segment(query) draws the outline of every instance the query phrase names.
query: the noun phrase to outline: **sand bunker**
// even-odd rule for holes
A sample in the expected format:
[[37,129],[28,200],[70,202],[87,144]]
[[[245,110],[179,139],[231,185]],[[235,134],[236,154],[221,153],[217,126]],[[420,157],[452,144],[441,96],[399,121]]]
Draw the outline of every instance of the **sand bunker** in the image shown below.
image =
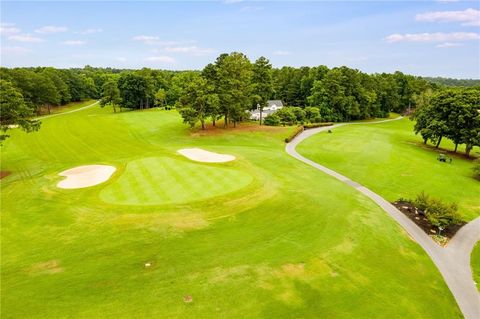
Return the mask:
[[220,154],[212,152],[207,151],[199,148],[191,148],[187,149],[183,149],[176,151],[180,154],[192,160],[200,162],[208,162],[212,163],[227,162],[235,160],[235,156],[226,154]]
[[66,178],[58,183],[56,187],[67,189],[72,189],[88,187],[96,185],[101,183],[107,181],[116,170],[116,168],[112,166],[102,165],[87,165],[73,168],[59,173],[60,176],[65,176]]

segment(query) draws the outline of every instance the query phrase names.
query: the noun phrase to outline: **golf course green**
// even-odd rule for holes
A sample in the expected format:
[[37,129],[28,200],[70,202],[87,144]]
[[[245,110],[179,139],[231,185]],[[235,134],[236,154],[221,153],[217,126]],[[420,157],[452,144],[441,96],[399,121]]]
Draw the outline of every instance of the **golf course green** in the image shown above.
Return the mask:
[[474,280],[477,285],[477,287],[480,291],[480,243],[477,243],[474,248],[471,254],[471,266]]
[[[424,191],[431,196],[448,202],[457,203],[460,215],[468,221],[480,216],[480,185],[474,177],[472,161],[460,156],[454,156],[451,164],[438,161],[437,157],[440,150],[422,144],[421,138],[413,134],[413,122],[406,118],[397,121],[375,124],[358,124],[345,126],[334,129],[332,133],[322,132],[302,142],[297,149],[304,156],[330,168],[366,186],[390,201],[394,201],[401,198],[414,199],[420,192]],[[454,147],[446,139],[441,146],[450,150]],[[479,148],[474,148],[471,154],[476,154]],[[459,145],[459,152],[463,152],[463,147]]]
[[[12,318],[317,318],[462,318],[461,313],[443,279],[425,252],[381,209],[354,189],[291,157],[284,152],[284,139],[294,128],[266,128],[243,124],[237,129],[210,129],[206,134],[187,128],[176,111],[151,110],[115,113],[108,107],[103,109],[96,105],[79,111],[44,119],[40,131],[27,134],[15,129],[2,147],[2,170],[12,173],[1,180],[2,222],[1,245],[1,309]],[[391,134],[377,141],[378,130],[400,132],[410,125],[406,120],[379,126],[340,128],[330,135],[320,134],[301,144],[302,153],[329,153],[326,163],[353,178],[359,177],[363,170],[345,170],[360,164],[377,184],[368,186],[377,190],[392,181],[395,174],[426,174],[433,177],[422,185],[415,179],[409,182],[413,189],[401,192],[402,181],[387,187],[387,198],[412,196],[429,184],[433,195],[458,202],[465,217],[472,218],[479,213],[474,194],[479,188],[468,180],[469,162],[455,159],[452,165],[436,163],[434,153],[402,141]],[[114,166],[117,170],[109,180],[95,186],[76,189],[60,189],[56,185],[63,178],[57,173],[79,166],[97,164]],[[177,150],[192,147],[233,155],[237,160],[227,163],[198,163],[177,154]],[[362,130],[371,147],[364,149],[360,140],[352,143],[355,130]],[[392,163],[391,172],[374,172],[384,162]],[[412,151],[401,156],[391,154],[398,145]],[[363,161],[374,151],[370,168]],[[409,166],[402,172],[399,167],[402,163]],[[316,154],[320,163],[326,162]]]

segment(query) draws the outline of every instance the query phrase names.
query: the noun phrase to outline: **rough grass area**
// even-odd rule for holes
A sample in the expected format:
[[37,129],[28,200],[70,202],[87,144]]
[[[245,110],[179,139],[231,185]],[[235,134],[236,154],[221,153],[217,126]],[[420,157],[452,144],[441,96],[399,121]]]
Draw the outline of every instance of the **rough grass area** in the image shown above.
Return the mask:
[[[328,167],[333,169],[370,188],[390,201],[394,201],[400,198],[414,199],[421,190],[432,196],[448,202],[456,202],[459,206],[459,212],[465,220],[471,220],[480,215],[480,183],[474,178],[472,168],[474,163],[459,156],[454,158],[452,164],[440,162],[436,159],[439,151],[423,145],[420,137],[413,135],[413,124],[408,118],[386,123],[362,125],[349,125],[332,130],[334,134],[320,133],[308,139],[299,145],[298,151],[303,155]],[[446,141],[441,145],[450,149],[450,144]],[[479,152],[476,147],[471,153]]]
[[[461,318],[461,314],[447,286],[429,258],[390,217],[374,204],[350,187],[292,158],[284,152],[284,140],[292,128],[270,128],[266,130],[230,130],[211,136],[194,135],[182,122],[177,112],[155,110],[112,114],[112,109],[96,107],[44,120],[40,131],[29,134],[16,130],[2,148],[2,169],[13,172],[2,182],[1,247],[1,316],[15,318],[364,318]],[[142,204],[152,199],[150,192],[163,196],[165,187],[177,188],[175,177],[156,183],[146,173],[136,174],[151,165],[143,165],[145,160],[169,159],[175,167],[190,169],[193,164],[175,154],[177,149],[197,147],[224,154],[234,154],[238,160],[227,164],[198,164],[197,176],[189,176],[192,186],[180,185],[191,194],[205,189],[209,199],[155,206]],[[90,163],[112,165],[119,169],[109,181],[93,187],[75,190],[62,190],[55,187],[59,171]],[[228,176],[215,175],[216,186],[205,180],[202,172],[216,174],[221,167],[228,171]],[[120,205],[103,201],[104,191],[118,201],[136,202],[136,205]],[[194,195],[173,194],[169,196],[185,200]],[[153,174],[166,174],[159,163]],[[223,195],[217,191],[228,186],[230,193]]]

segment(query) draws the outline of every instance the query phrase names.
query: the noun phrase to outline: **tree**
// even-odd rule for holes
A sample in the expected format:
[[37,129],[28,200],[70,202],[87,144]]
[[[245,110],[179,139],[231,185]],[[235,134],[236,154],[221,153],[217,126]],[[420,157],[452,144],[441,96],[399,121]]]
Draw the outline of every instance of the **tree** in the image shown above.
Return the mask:
[[135,109],[143,109],[147,102],[149,92],[150,94],[149,85],[146,79],[142,75],[132,72],[128,72],[121,75],[118,81],[118,87],[120,91],[121,102],[121,106],[126,108]]
[[199,75],[197,75],[193,81],[185,88],[184,94],[180,99],[178,105],[179,111],[183,118],[184,122],[189,124],[192,128],[199,120],[203,131],[205,128],[205,121],[211,115],[211,110],[217,108],[219,101],[218,97],[214,92],[214,88],[210,85],[206,79]]
[[100,101],[100,106],[103,107],[107,105],[112,105],[114,111],[116,114],[116,106],[121,104],[122,101],[120,97],[120,92],[117,85],[116,81],[113,79],[109,79],[103,84],[102,89],[102,97]]
[[245,54],[234,52],[228,55],[223,54],[218,57],[216,63],[216,71],[217,83],[216,92],[219,98],[220,107],[225,119],[225,128],[231,119],[235,127],[238,120],[242,118],[251,104],[251,87],[252,69],[251,64]]
[[280,124],[284,125],[291,125],[297,122],[297,117],[296,117],[294,112],[291,107],[284,107],[274,113],[280,120]]
[[269,60],[262,56],[263,57],[258,58],[253,65],[252,86],[252,92],[254,97],[255,104],[258,104],[260,112],[259,124],[262,125],[262,113],[263,109],[267,104],[267,102],[271,97],[273,93],[272,68],[272,66],[269,62]]
[[159,89],[155,94],[154,99],[155,97],[155,104],[158,108],[159,107],[165,106],[166,98],[166,93],[165,89]]
[[322,119],[320,115],[320,111],[319,108],[315,107],[306,107],[305,110],[305,114],[306,120],[310,122],[311,123],[317,123],[322,121]]
[[[5,133],[10,129],[17,125],[22,129],[27,132],[38,130],[40,126],[40,122],[31,119],[34,113],[34,109],[28,106],[25,102],[22,95],[19,90],[15,88],[11,82],[0,79],[0,127],[2,132]],[[0,134],[0,142],[9,137],[7,134]]]

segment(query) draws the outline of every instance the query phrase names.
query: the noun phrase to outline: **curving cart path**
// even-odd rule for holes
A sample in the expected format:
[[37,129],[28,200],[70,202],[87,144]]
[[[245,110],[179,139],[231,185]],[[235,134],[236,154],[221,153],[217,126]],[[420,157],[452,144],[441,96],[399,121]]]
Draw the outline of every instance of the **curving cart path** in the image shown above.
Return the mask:
[[389,202],[380,196],[364,186],[346,177],[299,154],[296,150],[296,146],[307,138],[320,132],[346,125],[363,124],[361,125],[382,123],[401,119],[402,117],[374,122],[345,123],[337,124],[332,126],[316,128],[303,131],[296,138],[286,145],[286,152],[293,157],[341,181],[354,188],[371,199],[400,224],[403,228],[427,253],[437,267],[455,298],[463,314],[466,319],[480,319],[480,295],[473,280],[470,265],[470,258],[471,252],[476,242],[480,240],[480,216],[460,229],[460,230],[450,241],[446,247],[441,247],[413,222]]

